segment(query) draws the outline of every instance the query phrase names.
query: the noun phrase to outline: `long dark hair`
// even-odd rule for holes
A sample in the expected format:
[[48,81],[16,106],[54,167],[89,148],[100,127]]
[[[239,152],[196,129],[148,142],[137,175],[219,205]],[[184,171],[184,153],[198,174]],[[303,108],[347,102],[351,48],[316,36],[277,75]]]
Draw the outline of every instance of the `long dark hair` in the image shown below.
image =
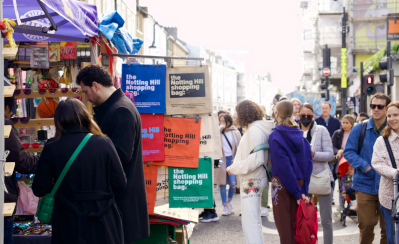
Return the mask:
[[65,129],[73,125],[79,125],[87,128],[92,134],[104,136],[99,127],[90,115],[84,104],[80,101],[74,98],[70,98],[60,102],[57,107],[55,111],[54,118],[56,129],[56,133],[55,137],[60,138]]

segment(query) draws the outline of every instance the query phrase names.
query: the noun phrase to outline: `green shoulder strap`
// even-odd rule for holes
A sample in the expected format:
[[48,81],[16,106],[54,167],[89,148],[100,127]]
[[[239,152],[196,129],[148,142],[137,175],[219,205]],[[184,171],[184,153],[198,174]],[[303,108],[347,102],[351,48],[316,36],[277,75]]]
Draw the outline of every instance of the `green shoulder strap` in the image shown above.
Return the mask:
[[261,144],[257,146],[249,153],[251,154],[261,150],[264,150],[269,149],[269,144]]
[[88,133],[84,138],[75,151],[65,166],[52,190],[50,194],[51,197],[54,197],[55,194],[64,177],[68,171],[70,167],[82,149],[88,141],[93,134],[92,133]]

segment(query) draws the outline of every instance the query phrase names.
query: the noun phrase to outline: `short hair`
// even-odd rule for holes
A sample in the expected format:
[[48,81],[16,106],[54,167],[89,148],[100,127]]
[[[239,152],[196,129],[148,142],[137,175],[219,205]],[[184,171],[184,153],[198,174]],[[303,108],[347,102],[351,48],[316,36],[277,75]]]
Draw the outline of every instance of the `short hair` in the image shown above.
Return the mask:
[[5,97],[4,100],[4,108],[5,110],[7,106],[9,107],[11,111],[14,109],[15,104],[15,100],[14,95],[11,97]]
[[302,105],[302,103],[298,98],[294,97],[290,100],[290,101],[293,105],[295,101],[299,103],[299,105]]
[[314,107],[309,103],[305,103],[301,105],[299,109],[300,112],[303,108],[307,108],[310,109],[314,114]]
[[364,117],[369,118],[369,115],[365,112],[360,112],[359,117]]
[[103,67],[98,65],[93,65],[93,64],[86,67],[79,72],[76,78],[77,85],[78,84],[83,83],[85,86],[92,87],[92,84],[94,81],[100,84],[105,87],[109,87],[113,86],[113,83],[112,78],[108,71]]
[[358,116],[357,112],[352,112],[352,114],[353,114],[357,117]]
[[237,104],[236,108],[237,116],[237,120],[238,124],[245,128],[251,123],[258,120],[262,120],[265,115],[264,112],[259,105],[252,101],[248,100],[244,100]]
[[382,99],[386,101],[386,106],[390,104],[391,102],[391,98],[387,95],[383,93],[377,93],[375,94],[371,97],[370,104],[372,104],[373,99]]
[[326,101],[325,100],[322,104],[322,105],[327,104],[328,104],[331,109],[332,107],[332,106],[330,102]]

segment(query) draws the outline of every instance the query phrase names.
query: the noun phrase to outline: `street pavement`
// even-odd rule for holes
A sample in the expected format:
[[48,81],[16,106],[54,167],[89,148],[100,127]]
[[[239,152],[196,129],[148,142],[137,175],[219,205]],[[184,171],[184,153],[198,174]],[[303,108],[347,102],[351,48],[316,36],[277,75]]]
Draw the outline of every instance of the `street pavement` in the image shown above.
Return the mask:
[[[232,203],[236,213],[228,216],[223,216],[221,215],[223,208],[221,204],[221,200],[219,188],[214,188],[214,195],[217,207],[215,208],[220,219],[218,222],[204,223],[200,223],[196,226],[190,239],[190,244],[229,244],[244,243],[244,239],[241,224],[241,217],[239,216],[241,207],[240,200],[240,195],[236,194],[234,195]],[[347,218],[346,228],[344,227],[340,221],[340,217],[333,214],[333,218],[334,244],[359,244],[359,233],[357,225],[357,218]],[[277,230],[275,226],[270,195],[269,196],[269,204],[271,208],[268,217],[262,217],[264,243],[279,243],[279,238]],[[380,243],[380,230],[379,223],[375,229],[375,235],[374,244]],[[322,227],[320,221],[320,217],[318,214],[319,222],[318,243],[323,244],[323,240]],[[338,192],[334,191],[334,199],[337,205],[338,203]],[[333,213],[337,206],[336,204],[333,208]]]

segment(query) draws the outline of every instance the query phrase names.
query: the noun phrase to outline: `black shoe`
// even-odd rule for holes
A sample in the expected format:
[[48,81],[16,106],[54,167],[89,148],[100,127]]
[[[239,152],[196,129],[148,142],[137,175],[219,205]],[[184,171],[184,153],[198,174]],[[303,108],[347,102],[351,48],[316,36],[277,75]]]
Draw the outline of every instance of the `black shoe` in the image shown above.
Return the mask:
[[209,213],[201,219],[200,222],[207,223],[212,222],[219,221],[219,218],[215,212],[215,214]]
[[335,203],[333,199],[332,201],[332,205],[335,205]]
[[207,215],[208,213],[208,212],[204,210],[199,216],[199,219],[201,219]]

